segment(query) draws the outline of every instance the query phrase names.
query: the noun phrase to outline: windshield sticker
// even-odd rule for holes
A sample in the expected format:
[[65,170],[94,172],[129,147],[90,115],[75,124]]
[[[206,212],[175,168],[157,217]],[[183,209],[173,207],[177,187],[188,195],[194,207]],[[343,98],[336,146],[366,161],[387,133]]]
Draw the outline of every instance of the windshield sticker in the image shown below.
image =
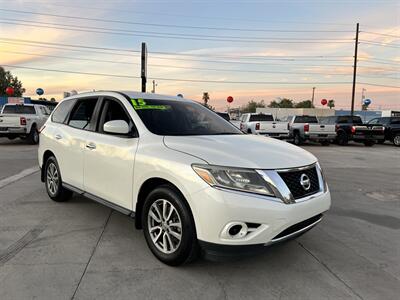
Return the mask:
[[153,110],[165,110],[170,109],[170,106],[168,105],[147,105],[145,101],[141,98],[135,99],[131,98],[131,102],[135,110],[142,110],[146,109]]

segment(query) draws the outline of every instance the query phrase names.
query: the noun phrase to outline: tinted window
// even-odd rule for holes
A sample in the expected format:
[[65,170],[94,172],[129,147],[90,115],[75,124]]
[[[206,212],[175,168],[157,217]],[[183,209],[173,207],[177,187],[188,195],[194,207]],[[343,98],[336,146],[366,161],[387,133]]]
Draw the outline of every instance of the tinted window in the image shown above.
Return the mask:
[[114,100],[108,99],[106,99],[103,104],[102,109],[101,116],[99,121],[98,128],[97,130],[100,132],[105,133],[103,129],[104,123],[111,121],[118,120],[122,120],[126,121],[129,125],[130,129],[131,132],[134,127],[133,123],[132,121],[123,107],[119,102]]
[[400,124],[400,117],[398,118],[399,117],[395,117],[391,119],[391,124]]
[[64,123],[68,114],[72,107],[75,102],[75,100],[65,100],[67,101],[62,101],[55,109],[52,115],[52,121],[58,123]]
[[294,123],[318,123],[318,119],[314,116],[296,116]]
[[69,125],[76,128],[83,129],[87,128],[87,127],[90,123],[93,113],[95,107],[97,102],[97,98],[92,98],[94,99],[90,99],[78,100],[73,109],[71,113],[68,125]]
[[6,105],[3,110],[3,114],[36,114],[35,109],[33,106],[15,105]]
[[224,113],[218,112],[216,113],[223,118],[228,121],[230,121],[230,117],[228,113]]
[[339,116],[337,120],[337,123],[340,124],[348,123],[353,124],[362,124],[362,119],[358,116],[353,116],[351,119],[351,116]]
[[274,121],[273,117],[272,116],[272,115],[259,114],[257,115],[251,115],[250,118],[249,122],[266,121]]
[[229,134],[241,134],[241,131],[225,120],[216,115],[214,112],[197,103],[186,101],[160,100],[132,99],[132,104],[137,113],[145,125],[152,133],[160,135],[172,135],[176,136],[189,135],[206,135]]
[[381,124],[382,120],[383,119],[376,118],[371,120],[367,123],[372,124]]

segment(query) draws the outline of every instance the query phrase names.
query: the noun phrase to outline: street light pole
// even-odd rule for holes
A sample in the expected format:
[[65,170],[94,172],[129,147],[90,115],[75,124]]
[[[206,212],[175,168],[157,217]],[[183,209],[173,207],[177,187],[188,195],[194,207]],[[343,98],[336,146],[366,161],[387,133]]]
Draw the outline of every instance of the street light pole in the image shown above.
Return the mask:
[[314,106],[314,99],[315,91],[316,87],[313,87],[312,90],[313,90],[312,93],[312,106]]

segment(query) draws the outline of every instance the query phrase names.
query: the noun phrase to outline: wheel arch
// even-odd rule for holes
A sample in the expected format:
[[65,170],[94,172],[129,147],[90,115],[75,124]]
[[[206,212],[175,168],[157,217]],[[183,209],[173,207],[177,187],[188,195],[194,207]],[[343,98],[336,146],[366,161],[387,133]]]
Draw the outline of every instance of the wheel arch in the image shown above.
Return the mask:
[[52,151],[48,150],[47,150],[43,153],[43,157],[41,169],[41,181],[44,182],[45,168],[46,163],[49,157],[53,156],[55,157],[54,153]]
[[135,227],[138,229],[142,229],[142,223],[141,216],[144,202],[147,196],[151,191],[160,186],[167,185],[180,195],[184,201],[191,214],[193,219],[193,213],[189,204],[181,190],[175,184],[168,180],[163,178],[157,177],[153,177],[147,179],[141,184],[136,201],[135,212]]

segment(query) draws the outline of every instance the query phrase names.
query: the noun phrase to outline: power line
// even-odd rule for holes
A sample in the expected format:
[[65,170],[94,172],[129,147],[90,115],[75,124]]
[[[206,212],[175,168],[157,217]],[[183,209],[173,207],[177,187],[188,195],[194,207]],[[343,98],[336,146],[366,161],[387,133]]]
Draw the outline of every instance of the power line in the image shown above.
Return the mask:
[[314,38],[280,37],[260,37],[250,36],[242,37],[244,36],[218,35],[190,34],[175,33],[152,31],[134,30],[130,30],[117,28],[113,28],[93,26],[81,25],[63,24],[51,22],[32,21],[20,20],[22,19],[1,18],[4,20],[14,22],[22,22],[30,24],[35,23],[33,24],[50,25],[68,27],[76,28],[81,29],[83,28],[91,30],[104,30],[112,32],[117,32],[147,34],[166,35],[170,36],[187,37],[213,38],[222,39],[238,39],[267,41],[276,40],[296,40],[305,41],[309,40],[311,41],[315,40],[322,41],[350,41],[353,39],[337,38]]
[[241,39],[243,40],[228,39],[204,38],[196,37],[170,36],[166,35],[144,34],[135,34],[126,32],[104,31],[100,30],[82,29],[85,27],[77,28],[73,28],[65,27],[66,25],[57,26],[43,25],[37,25],[20,23],[16,22],[4,21],[0,21],[0,23],[4,24],[22,26],[30,27],[47,28],[63,30],[71,31],[76,32],[83,32],[105,34],[115,35],[130,36],[141,37],[160,38],[167,39],[190,40],[206,41],[223,42],[251,43],[267,43],[290,44],[324,44],[329,43],[338,44],[338,43],[342,44],[349,43],[348,41],[303,41],[281,40],[282,41],[274,40],[269,41],[265,40],[249,40]]
[[394,88],[400,88],[400,86],[385,85],[381,84],[370,83],[362,82],[358,82],[358,84],[368,85],[373,86],[383,87]]
[[[42,3],[35,1],[36,2],[26,1],[22,2],[29,3],[34,3],[35,5],[40,4],[45,4],[45,6],[53,6],[85,9],[103,11],[115,11],[128,13],[132,14],[151,15],[156,15],[176,17],[193,19],[195,18],[205,20],[203,19],[208,19],[215,20],[215,17],[211,17],[194,15],[177,14],[173,14],[166,12],[159,13],[155,12],[149,12],[143,11],[122,9],[110,8],[105,8],[90,6],[86,6],[68,5],[57,3],[51,2]],[[354,25],[351,23],[344,23],[322,22],[313,22],[287,21],[289,20],[281,21],[275,21],[251,19],[245,19],[241,18],[242,21],[251,22],[259,22],[275,24],[293,24],[324,25],[345,26],[349,26]],[[219,20],[230,20],[237,21],[237,19],[219,16],[218,17]]]
[[[295,56],[291,55],[275,56],[264,56],[266,55],[249,56],[243,55],[237,56],[206,54],[195,54],[175,52],[156,51],[152,51],[151,53],[164,55],[177,56],[202,57],[222,58],[231,59],[244,59],[254,59],[258,60],[262,59],[267,60],[289,60],[287,61],[307,59],[309,58],[322,59],[329,61],[337,61],[335,60],[331,59],[326,60],[326,58],[350,58],[350,56],[330,55],[307,55]],[[52,48],[44,45],[60,46],[67,47],[80,48],[101,50],[110,51],[118,51],[132,53],[138,53],[141,51],[128,49],[118,48],[112,48],[91,46],[71,44],[38,41],[22,39],[6,38],[1,38],[0,36],[0,40],[6,40],[2,42],[4,43],[17,44],[21,43],[36,44],[41,47]],[[98,53],[110,54],[105,52],[100,52]],[[57,49],[66,49],[58,47]],[[118,55],[126,55],[124,54],[115,54]],[[343,61],[341,60],[336,60],[339,61]]]
[[[349,84],[349,82],[341,82],[337,81],[329,82],[286,82],[258,81],[232,81],[220,80],[222,81],[214,80],[191,79],[183,78],[173,78],[155,77],[151,77],[151,79],[163,81],[189,82],[210,83],[235,84],[256,84],[271,85],[269,84],[278,85],[313,85],[317,84],[321,85],[332,84]],[[126,75],[116,74],[102,73],[90,72],[85,72],[65,70],[30,67],[25,66],[7,65],[2,65],[10,68],[18,68],[31,70],[51,72],[65,73],[87,75],[109,77],[128,78],[132,78],[137,79],[141,77],[137,76]]]
[[366,31],[362,31],[360,32],[374,35],[389,37],[392,37],[400,39],[400,35],[396,35],[388,34],[373,32]]
[[377,42],[365,40],[360,40],[361,45],[362,44],[366,44],[370,45],[386,47],[393,48],[400,48],[400,45],[394,44],[396,45],[392,45],[385,43]]
[[348,33],[353,31],[343,30],[286,30],[264,29],[247,29],[239,28],[217,27],[191,26],[184,25],[166,24],[153,23],[135,22],[102,18],[93,18],[77,16],[70,16],[57,14],[45,13],[41,13],[30,11],[17,10],[0,8],[0,11],[5,11],[7,12],[36,15],[47,16],[62,18],[74,19],[94,21],[111,23],[115,23],[135,25],[149,26],[160,27],[167,28],[165,27],[183,28],[190,29],[213,30],[237,31],[252,32],[308,32],[318,32],[325,33],[329,32],[336,33]]
[[[229,69],[213,68],[191,67],[171,65],[149,64],[149,67],[174,68],[178,69],[195,70],[212,71],[231,72],[248,73],[271,74],[279,74],[302,75],[316,75],[343,76],[347,76],[351,75],[350,73],[346,74],[342,73],[333,73],[317,72],[313,72],[275,71],[248,70],[238,69]],[[17,51],[0,50],[0,52],[7,53],[22,55],[28,55],[42,57],[57,58],[74,60],[83,61],[100,62],[104,63],[121,64],[140,65],[137,63],[126,61],[122,61],[108,60],[87,58],[75,57],[64,56],[58,55],[52,55],[33,53]]]

